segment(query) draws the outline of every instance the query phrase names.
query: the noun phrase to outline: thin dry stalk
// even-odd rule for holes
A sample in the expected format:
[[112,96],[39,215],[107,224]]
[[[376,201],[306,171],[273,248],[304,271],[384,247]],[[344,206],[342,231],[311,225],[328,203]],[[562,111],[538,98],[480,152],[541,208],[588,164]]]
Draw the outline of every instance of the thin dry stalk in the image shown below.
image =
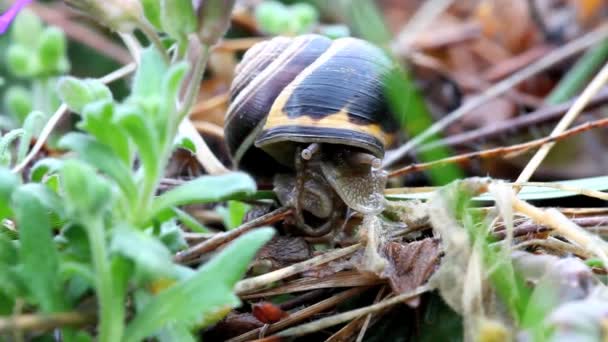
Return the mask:
[[198,102],[192,109],[190,116],[193,120],[194,119],[200,116],[204,116],[204,114],[212,110],[222,106],[226,104],[229,100],[229,93],[226,92],[212,97],[203,101]]
[[383,166],[387,167],[399,160],[411,150],[425,141],[432,136],[470,112],[490,100],[505,93],[519,83],[547,68],[583,50],[600,42],[608,37],[608,24],[604,24],[593,31],[559,48],[548,54],[543,58],[487,89],[485,92],[467,102],[435,123],[422,133],[410,140],[405,144],[394,150],[385,157]]
[[199,133],[212,136],[219,139],[224,139],[224,131],[222,127],[213,123],[205,121],[203,121],[193,120],[192,122],[194,126]]
[[527,247],[536,246],[542,247],[546,249],[552,250],[560,255],[565,255],[572,254],[577,255],[584,258],[591,258],[595,255],[582,247],[574,244],[564,242],[560,240],[553,237],[550,237],[546,239],[533,239],[527,240],[513,246],[513,250],[519,250],[527,248]]
[[344,323],[365,315],[377,312],[389,307],[418,296],[431,290],[431,287],[427,285],[423,285],[410,292],[402,294],[396,296],[378,303],[362,308],[349,311],[321,319],[292,328],[288,329],[277,334],[276,336],[283,337],[293,337],[300,336],[325,329],[338,324]]
[[604,127],[608,126],[608,118],[582,124],[571,129],[558,134],[534,140],[524,143],[467,153],[430,162],[424,163],[412,164],[407,166],[390,172],[388,177],[393,177],[403,175],[414,172],[424,171],[434,167],[443,166],[448,164],[468,162],[474,159],[485,159],[501,157],[506,158],[513,157],[515,153],[522,153],[530,149],[538,147],[548,143],[553,143],[587,131],[596,128]]
[[608,265],[608,258],[606,254],[608,250],[608,244],[597,236],[585,230],[570,220],[557,210],[552,208],[544,210],[538,208],[528,203],[517,198],[516,194],[512,193],[512,202],[514,210],[526,215],[537,223],[551,227],[556,233],[576,243],[580,246],[588,250],[602,260],[604,264]]
[[64,313],[36,314],[23,314],[0,319],[0,333],[19,330],[32,331],[45,331],[60,327],[69,326],[82,326],[95,322],[96,316],[90,313],[76,312],[66,312]]
[[[67,112],[68,108],[66,104],[61,104],[55,112],[49,119],[43,128],[35,144],[21,163],[15,166],[12,170],[13,173],[19,173],[28,165],[39,152],[43,146],[57,124],[66,112]],[[136,70],[136,63],[130,63],[106,75],[99,79],[100,82],[107,84],[126,76]]]
[[371,286],[387,282],[386,281],[375,276],[375,275],[353,271],[344,271],[322,278],[310,277],[297,279],[286,284],[268,291],[258,292],[240,296],[243,299],[251,299],[274,296],[283,294],[327,288],[356,287]]
[[287,267],[258,276],[242,280],[237,283],[235,287],[235,291],[239,296],[267,286],[275,282],[304,271],[308,270],[313,267],[324,264],[333,260],[343,257],[352,253],[359,249],[362,246],[359,243],[348,247],[330,251],[305,261],[291,265]]
[[[550,137],[556,137],[566,130],[579,115],[593,96],[599,92],[601,88],[608,80],[608,64],[607,62],[597,75],[583,91],[580,97],[578,97],[570,109],[559,122],[551,133]],[[555,142],[548,142],[538,150],[526,166],[517,179],[517,182],[523,182],[528,181],[555,144]]]
[[176,254],[174,258],[175,262],[183,263],[196,258],[203,254],[214,250],[220,246],[235,239],[239,236],[255,228],[277,222],[292,214],[292,208],[282,207],[262,216],[247,222],[236,228],[226,232],[217,234],[211,238]]
[[[265,332],[273,333],[298,323],[339,304],[350,298],[359,294],[368,289],[367,288],[360,287],[347,290],[324,300],[309,306],[303,309],[291,314],[286,318],[278,322],[269,325]],[[231,339],[227,342],[235,342],[248,341],[258,336],[262,328],[258,328]]]
[[203,138],[199,133],[189,118],[185,118],[179,125],[179,132],[189,138],[195,146],[195,156],[197,160],[209,174],[214,175],[226,173],[230,171],[219,160],[211,150]]

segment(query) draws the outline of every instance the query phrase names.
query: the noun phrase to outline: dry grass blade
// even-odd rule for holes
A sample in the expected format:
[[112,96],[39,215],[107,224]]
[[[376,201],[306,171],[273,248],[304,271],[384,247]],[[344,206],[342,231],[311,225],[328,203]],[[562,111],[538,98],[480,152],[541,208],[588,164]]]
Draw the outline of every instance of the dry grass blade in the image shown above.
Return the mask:
[[327,252],[323,254],[302,262],[294,264],[284,268],[255,277],[242,280],[237,283],[235,287],[235,292],[240,295],[251,292],[257,289],[265,287],[272,283],[301,272],[308,270],[312,267],[320,265],[353,253],[361,247],[361,244],[356,244],[351,246]]
[[[368,288],[354,288],[345,291],[326,299],[305,308],[294,313],[290,314],[290,316],[276,323],[269,325],[265,332],[272,333],[293,325],[310,317],[318,313],[322,312],[339,304],[352,297],[361,293]],[[262,328],[258,328],[231,339],[227,342],[235,342],[248,341],[258,336]]]
[[356,287],[377,285],[386,281],[371,274],[356,272],[358,271],[342,271],[326,277],[322,278],[311,277],[307,278],[301,278],[280,286],[271,290],[248,294],[240,297],[244,299],[251,299],[263,297],[267,297],[296,292],[306,291],[325,288]]
[[185,118],[180,124],[179,131],[191,140],[195,147],[195,156],[197,160],[209,174],[216,175],[230,172],[215,155],[208,146],[203,138],[199,133],[189,118]]
[[220,246],[257,227],[274,223],[283,219],[292,213],[292,208],[282,207],[262,216],[247,222],[236,228],[226,232],[216,234],[211,238],[200,243],[176,254],[174,258],[174,262],[186,262],[196,258],[203,254],[214,250]]
[[517,198],[513,191],[511,200],[513,205],[513,209],[529,217],[538,224],[542,224],[550,227],[558,234],[566,238],[591,252],[603,261],[602,262],[608,266],[608,259],[607,255],[608,249],[608,244],[596,235],[585,230],[570,220],[556,209],[552,209],[543,210]]
[[378,303],[366,307],[345,312],[321,319],[292,328],[288,329],[277,334],[276,336],[285,337],[290,337],[301,336],[343,323],[362,316],[380,311],[384,309],[425,293],[432,289],[427,285],[423,285],[411,292],[402,294],[396,296]]
[[603,192],[589,189],[579,188],[574,187],[566,185],[556,183],[536,182],[524,182],[520,183],[513,183],[517,186],[532,186],[552,188],[575,193],[589,197],[600,199],[608,202],[608,193]]
[[426,170],[435,167],[453,163],[458,163],[467,162],[473,159],[483,159],[500,157],[507,158],[512,157],[514,153],[521,153],[533,148],[537,147],[573,136],[595,128],[605,127],[608,126],[608,118],[585,123],[561,133],[523,143],[510,146],[496,148],[480,151],[467,153],[435,161],[425,163],[413,164],[407,166],[390,172],[388,177],[393,177]]
[[567,44],[548,54],[543,58],[489,88],[483,93],[477,97],[470,100],[457,109],[447,115],[442,119],[431,126],[423,133],[415,137],[400,147],[388,154],[384,160],[384,167],[390,166],[404,156],[411,150],[422,143],[435,134],[489,100],[506,92],[516,85],[543,70],[585,49],[598,43],[608,37],[608,24],[604,24],[593,31]]
[[0,333],[4,332],[20,330],[29,330],[44,331],[66,326],[81,326],[95,322],[96,317],[94,314],[78,312],[64,312],[66,313],[39,314],[25,314],[13,316],[9,318],[0,319]]
[[[559,135],[567,129],[582,111],[586,105],[608,80],[608,64],[607,62],[598,74],[584,90],[579,98],[574,103],[570,109],[560,121],[551,133],[550,137],[554,137]],[[541,147],[526,166],[517,179],[517,182],[523,182],[528,181],[555,144],[554,142],[549,142]]]

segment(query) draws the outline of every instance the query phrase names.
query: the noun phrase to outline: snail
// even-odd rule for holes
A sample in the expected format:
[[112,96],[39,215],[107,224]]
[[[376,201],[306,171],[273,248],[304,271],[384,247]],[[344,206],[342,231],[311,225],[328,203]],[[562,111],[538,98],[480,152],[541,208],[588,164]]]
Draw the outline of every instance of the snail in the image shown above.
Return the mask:
[[280,202],[295,209],[296,226],[309,236],[324,236],[343,220],[348,208],[365,214],[376,214],[382,211],[384,204],[383,192],[387,175],[380,168],[386,144],[390,141],[395,126],[384,96],[384,77],[394,68],[391,60],[378,48],[363,40],[352,38],[329,39],[319,35],[310,34],[293,38],[281,37],[258,43],[248,50],[237,67],[230,91],[230,103],[225,119],[225,139],[235,166],[260,177],[274,177],[274,188]]

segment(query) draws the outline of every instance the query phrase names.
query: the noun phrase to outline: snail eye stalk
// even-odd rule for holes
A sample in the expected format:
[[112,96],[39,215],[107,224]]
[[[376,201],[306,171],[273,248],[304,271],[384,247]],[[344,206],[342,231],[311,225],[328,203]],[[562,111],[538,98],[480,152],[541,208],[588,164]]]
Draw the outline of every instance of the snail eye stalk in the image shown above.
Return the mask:
[[10,24],[14,19],[22,8],[31,2],[33,0],[17,0],[7,11],[0,16],[0,34],[5,33],[8,28]]

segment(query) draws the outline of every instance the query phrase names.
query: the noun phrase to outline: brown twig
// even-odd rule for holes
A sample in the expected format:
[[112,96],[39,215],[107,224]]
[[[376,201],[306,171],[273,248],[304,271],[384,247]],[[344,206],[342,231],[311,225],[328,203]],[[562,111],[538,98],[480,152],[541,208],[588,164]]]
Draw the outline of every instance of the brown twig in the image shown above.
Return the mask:
[[[513,236],[516,237],[524,236],[530,234],[536,234],[546,232],[551,230],[551,228],[547,226],[528,221],[515,227],[513,232]],[[601,226],[608,226],[608,216],[599,216],[595,217],[571,218],[570,220],[576,224],[588,230],[592,230],[596,227]],[[494,238],[499,239],[504,239],[506,236],[506,232],[503,230],[495,230],[492,234]]]
[[214,250],[220,246],[255,228],[265,225],[272,224],[279,221],[292,214],[292,208],[282,207],[262,216],[245,223],[235,229],[222,233],[217,234],[211,238],[176,254],[174,258],[175,262],[183,263],[196,258],[203,254],[207,253]]
[[369,306],[349,311],[321,319],[308,323],[288,329],[277,334],[276,336],[283,337],[293,337],[305,335],[314,332],[349,321],[356,318],[383,310],[388,307],[401,303],[411,298],[416,297],[431,290],[431,288],[427,285],[423,285],[410,292],[402,294]]
[[234,290],[239,295],[248,294],[261,288],[263,288],[275,282],[310,269],[310,268],[327,263],[334,260],[338,259],[353,253],[361,247],[360,243],[347,247],[330,251],[317,256],[305,261],[293,264],[289,266],[258,276],[242,280],[237,283]]
[[[427,151],[438,147],[447,146],[458,146],[478,141],[482,141],[501,134],[531,127],[560,117],[571,107],[575,100],[573,100],[562,104],[544,107],[527,114],[489,126],[455,135],[421,146],[417,151]],[[607,103],[608,101],[608,86],[594,96],[592,100],[588,102],[585,108],[587,110],[592,110]]]
[[[324,300],[289,315],[290,316],[276,323],[269,325],[265,332],[272,333],[293,325],[335,306],[356,295],[368,289],[360,287],[347,290]],[[258,328],[231,339],[227,342],[233,342],[248,341],[257,336],[262,328]]]
[[558,135],[550,136],[520,144],[467,153],[426,163],[412,164],[402,168],[393,171],[389,173],[389,177],[394,177],[414,172],[423,171],[435,167],[453,163],[458,163],[467,162],[473,159],[483,159],[501,157],[509,157],[514,153],[521,153],[527,150],[541,146],[547,143],[552,143],[556,141],[565,139],[572,136],[589,130],[595,128],[608,126],[608,118],[590,122],[577,126]]

